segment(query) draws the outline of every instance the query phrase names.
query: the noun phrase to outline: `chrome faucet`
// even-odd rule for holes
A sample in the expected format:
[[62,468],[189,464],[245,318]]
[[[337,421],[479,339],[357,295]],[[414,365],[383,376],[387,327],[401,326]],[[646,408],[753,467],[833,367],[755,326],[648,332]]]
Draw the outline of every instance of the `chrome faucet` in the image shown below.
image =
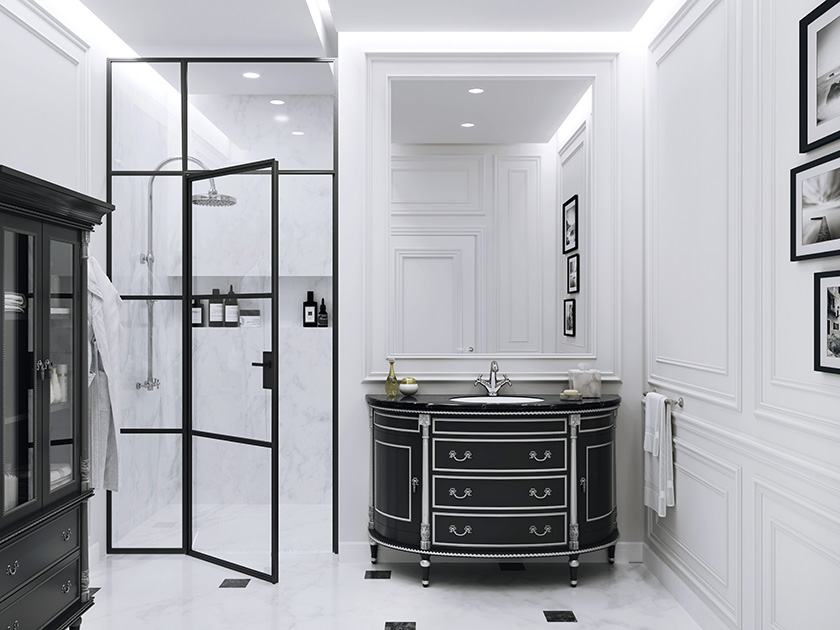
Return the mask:
[[489,396],[497,396],[499,390],[505,385],[511,385],[511,382],[506,375],[502,375],[502,380],[497,382],[497,374],[499,369],[498,364],[495,360],[491,362],[489,378],[488,380],[484,380],[480,373],[473,385],[480,385],[484,386]]

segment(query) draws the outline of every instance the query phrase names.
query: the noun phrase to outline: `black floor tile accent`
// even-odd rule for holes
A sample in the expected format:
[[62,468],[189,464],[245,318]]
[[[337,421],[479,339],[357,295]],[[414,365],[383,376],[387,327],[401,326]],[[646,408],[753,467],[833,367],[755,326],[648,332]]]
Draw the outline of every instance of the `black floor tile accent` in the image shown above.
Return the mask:
[[526,569],[524,563],[510,562],[505,563],[499,563],[500,570],[505,571],[525,571]]
[[577,622],[576,616],[574,615],[573,611],[543,611],[547,622]]
[[91,587],[89,590],[91,596],[92,596],[102,588],[98,587]]
[[386,622],[384,630],[416,630],[416,622]]
[[244,588],[248,586],[250,579],[226,579],[221,583],[219,588]]
[[366,570],[365,573],[365,579],[391,579],[391,570]]

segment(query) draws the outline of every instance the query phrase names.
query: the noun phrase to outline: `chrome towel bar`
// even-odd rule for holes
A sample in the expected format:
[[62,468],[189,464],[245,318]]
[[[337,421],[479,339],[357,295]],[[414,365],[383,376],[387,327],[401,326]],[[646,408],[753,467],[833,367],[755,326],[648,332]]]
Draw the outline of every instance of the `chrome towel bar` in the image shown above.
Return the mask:
[[[672,406],[678,406],[683,409],[684,405],[684,399],[681,397],[675,400],[666,397],[666,402]],[[651,392],[643,391],[643,398],[650,392],[656,393],[655,388],[649,391]]]

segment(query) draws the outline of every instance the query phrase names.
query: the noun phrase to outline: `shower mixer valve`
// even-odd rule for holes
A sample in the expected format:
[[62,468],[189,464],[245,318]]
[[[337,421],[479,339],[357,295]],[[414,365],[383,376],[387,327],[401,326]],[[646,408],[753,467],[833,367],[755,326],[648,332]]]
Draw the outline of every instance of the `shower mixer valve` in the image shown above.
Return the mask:
[[160,380],[156,378],[152,378],[142,383],[136,383],[136,389],[139,390],[144,388],[148,391],[153,391],[153,389],[160,387]]
[[154,254],[151,252],[147,253],[140,253],[140,260],[141,264],[153,264],[155,260]]

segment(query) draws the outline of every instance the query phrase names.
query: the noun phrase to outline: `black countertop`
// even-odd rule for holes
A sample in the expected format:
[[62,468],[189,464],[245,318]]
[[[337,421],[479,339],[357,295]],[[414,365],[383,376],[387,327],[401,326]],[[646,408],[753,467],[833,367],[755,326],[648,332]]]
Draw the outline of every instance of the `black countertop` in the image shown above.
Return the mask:
[[[477,394],[422,395],[389,397],[384,394],[368,394],[365,398],[367,403],[378,408],[422,412],[490,411],[504,413],[528,411],[544,412],[549,411],[573,413],[579,411],[592,410],[617,407],[621,401],[620,395],[606,394],[598,398],[570,400],[558,394],[524,394],[520,395],[542,398],[542,402],[534,402],[506,404],[475,402],[453,402],[450,398],[473,396]],[[512,396],[499,394],[498,398],[503,399]]]

